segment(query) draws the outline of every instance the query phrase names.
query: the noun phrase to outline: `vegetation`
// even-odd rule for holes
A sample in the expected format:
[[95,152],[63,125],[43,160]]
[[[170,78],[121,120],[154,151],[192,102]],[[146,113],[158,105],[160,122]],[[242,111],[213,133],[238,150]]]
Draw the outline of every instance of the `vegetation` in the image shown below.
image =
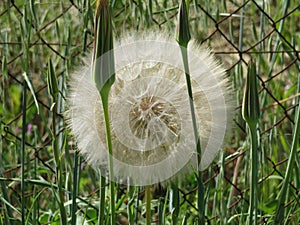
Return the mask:
[[[115,197],[116,224],[149,224],[149,208],[152,224],[200,224],[198,206],[198,182],[194,174],[175,184],[135,187],[116,184],[114,196],[110,196],[110,183],[96,172],[76,150],[76,143],[64,120],[66,94],[68,90],[67,82],[70,75],[81,62],[82,57],[92,51],[94,35],[96,0],[71,0],[43,1],[5,0],[0,2],[0,32],[1,98],[0,113],[1,117],[0,202],[0,224],[97,224],[99,220],[110,225],[111,199]],[[300,5],[296,1],[200,0],[186,2],[189,13],[189,25],[191,37],[210,49],[225,66],[234,91],[235,110],[232,129],[228,130],[227,141],[212,165],[201,173],[204,189],[204,212],[206,224],[243,224],[252,220],[260,224],[300,224],[300,140],[299,136],[300,62],[299,54],[300,44]],[[111,0],[113,33],[116,38],[129,32],[159,30],[175,35],[180,1],[154,0]],[[242,115],[243,94],[248,72],[257,78],[256,86],[259,108],[251,109],[244,121]],[[251,124],[251,110],[255,110],[255,122]],[[253,145],[258,147],[253,160]],[[256,179],[250,176],[255,173]],[[252,73],[248,68],[249,63]]]

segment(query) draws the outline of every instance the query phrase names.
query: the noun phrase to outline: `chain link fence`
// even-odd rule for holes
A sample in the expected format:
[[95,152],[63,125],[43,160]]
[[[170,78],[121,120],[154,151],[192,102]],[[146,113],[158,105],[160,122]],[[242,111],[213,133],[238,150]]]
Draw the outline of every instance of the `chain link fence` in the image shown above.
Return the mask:
[[[276,202],[285,174],[295,126],[295,111],[299,103],[300,69],[299,47],[300,43],[300,4],[295,1],[232,0],[212,1],[189,1],[190,30],[193,38],[203,45],[209,47],[225,66],[234,90],[236,108],[232,128],[224,150],[210,168],[203,173],[207,199],[207,214],[208,224],[237,224],[243,212],[247,212],[249,201],[249,139],[244,121],[241,116],[241,105],[248,62],[252,58],[256,59],[258,73],[261,114],[259,126],[260,147],[259,156],[259,224],[268,224],[268,220],[275,214]],[[66,201],[70,198],[72,174],[74,163],[75,146],[65,126],[63,118],[68,76],[80,64],[82,57],[92,51],[95,2],[87,0],[29,1],[6,0],[0,2],[0,21],[1,107],[1,165],[2,189],[0,211],[3,216],[6,212],[5,199],[9,201],[10,207],[20,209],[20,181],[21,167],[22,124],[26,124],[25,136],[25,173],[28,180],[25,193],[26,199],[39,194],[40,213],[47,211],[48,197],[52,192],[53,187],[47,187],[42,181],[56,184],[53,156],[51,145],[53,137],[51,129],[51,124],[53,120],[52,101],[47,89],[47,74],[49,58],[51,59],[58,81],[61,94],[57,102],[58,108],[55,137],[59,139],[59,145],[64,151],[61,156],[65,159],[64,168]],[[118,0],[111,1],[114,15],[114,33],[117,38],[125,33],[147,29],[173,33],[177,22],[178,1],[137,1]],[[300,192],[299,150],[298,146],[296,163],[293,171],[295,175],[290,182],[285,207],[288,213],[287,224],[298,224],[300,220]],[[99,187],[96,176],[92,169],[81,159],[80,169],[81,181],[78,199],[97,199]],[[180,204],[193,212],[197,209],[196,202],[196,186],[185,181],[180,188]],[[153,198],[159,200],[165,196],[166,190],[158,186],[153,189]],[[26,96],[26,104],[22,103],[23,92]],[[85,212],[86,208],[78,206],[78,211]],[[120,197],[125,188],[119,187]],[[19,214],[12,212],[18,218]]]

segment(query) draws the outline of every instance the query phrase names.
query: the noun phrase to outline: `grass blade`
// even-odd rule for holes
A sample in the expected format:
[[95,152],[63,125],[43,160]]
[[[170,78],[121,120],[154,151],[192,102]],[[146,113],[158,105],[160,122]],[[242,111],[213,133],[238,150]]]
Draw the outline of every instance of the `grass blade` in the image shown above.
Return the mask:
[[52,104],[51,108],[52,114],[52,146],[54,155],[56,170],[56,177],[58,184],[58,197],[57,199],[59,207],[60,213],[60,218],[61,224],[67,224],[67,214],[64,206],[64,202],[63,179],[63,171],[60,154],[61,155],[58,142],[57,131],[57,123],[56,125],[57,120],[58,100],[58,96],[59,92],[57,79],[54,70],[51,59],[48,62],[48,71],[47,78],[49,95],[50,94],[52,98]]
[[76,217],[77,205],[76,201],[77,197],[79,182],[79,178],[78,174],[79,166],[78,164],[79,160],[79,155],[78,151],[75,151],[74,160],[74,167],[73,184],[72,200],[71,215],[71,225],[75,225],[76,223]]
[[296,164],[297,153],[297,149],[299,144],[300,128],[300,108],[299,103],[300,105],[299,97],[296,99],[298,100],[297,104],[298,104],[296,111],[295,118],[295,124],[293,134],[293,138],[292,142],[291,151],[289,155],[287,167],[282,187],[279,194],[278,199],[277,207],[276,208],[275,219],[273,224],[283,224],[285,211],[284,204],[285,206],[285,201],[287,197],[287,192],[290,180],[291,180],[292,174],[294,167],[295,162]]
[[33,86],[26,72],[24,72],[23,75],[24,78],[34,99],[35,104],[37,109],[37,114],[39,114],[39,106],[35,93]]

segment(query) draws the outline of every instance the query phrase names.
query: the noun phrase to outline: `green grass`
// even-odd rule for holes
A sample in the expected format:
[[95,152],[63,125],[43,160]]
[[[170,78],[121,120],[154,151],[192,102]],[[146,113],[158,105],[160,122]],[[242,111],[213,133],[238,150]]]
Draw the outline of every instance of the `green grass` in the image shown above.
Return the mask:
[[[108,180],[104,178],[100,180],[99,171],[93,170],[77,152],[74,140],[63,119],[68,76],[80,63],[81,57],[92,50],[95,2],[91,0],[58,1],[13,1],[6,0],[0,2],[0,31],[1,97],[0,114],[1,118],[0,163],[0,224],[77,224],[95,224],[99,221],[110,224],[111,194]],[[299,3],[292,1],[199,0],[189,2],[189,19],[191,36],[205,46],[209,46],[216,55],[225,65],[234,90],[234,98],[236,109],[233,118],[233,128],[229,130],[226,143],[219,156],[207,170],[201,173],[204,186],[205,208],[205,220],[210,224],[245,224],[249,219],[250,196],[252,182],[250,172],[253,167],[250,156],[251,138],[241,114],[241,108],[249,58],[256,59],[257,84],[260,112],[256,131],[258,139],[257,164],[256,168],[257,178],[256,211],[258,224],[298,224],[300,220],[300,175],[299,120],[300,60],[299,56],[300,30],[300,21]],[[162,187],[155,185],[146,188],[115,185],[115,208],[117,221],[128,221],[132,224],[145,224],[150,215],[153,224],[194,224],[198,224],[199,214],[197,207],[198,195],[196,178],[193,174],[184,180]],[[175,27],[177,23],[178,2],[162,0],[134,1],[116,0],[111,2],[113,9],[113,33],[117,37],[131,30],[161,29],[169,32],[175,37]]]

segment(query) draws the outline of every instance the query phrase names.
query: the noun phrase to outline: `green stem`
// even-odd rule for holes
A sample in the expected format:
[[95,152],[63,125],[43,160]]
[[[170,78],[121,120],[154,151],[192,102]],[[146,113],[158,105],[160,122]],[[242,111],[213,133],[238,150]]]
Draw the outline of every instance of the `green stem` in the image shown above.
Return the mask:
[[[191,82],[189,70],[188,60],[187,49],[187,45],[185,46],[180,46],[182,55],[185,73],[188,92],[189,98],[189,102],[191,113],[193,128],[194,133],[197,152],[197,158],[198,166],[200,166],[201,158],[202,153],[201,152],[200,137],[197,125],[194,102],[193,99],[193,95]],[[197,180],[198,186],[198,197],[197,201],[198,207],[199,225],[204,225],[205,223],[205,205],[204,190],[204,186],[202,180],[202,175],[200,169],[198,168]]]
[[109,91],[106,92],[105,89],[102,93],[100,90],[100,93],[102,101],[104,116],[106,127],[107,147],[108,147],[109,155],[109,163],[110,183],[110,192],[111,196],[110,200],[111,208],[111,225],[115,225],[115,182],[113,181],[114,177],[113,168],[113,157],[112,146],[111,133],[109,117],[108,102],[108,95]]
[[136,187],[134,186],[132,186],[128,185],[127,188],[128,202],[127,206],[128,222],[129,225],[133,225],[134,223],[134,207],[135,209],[134,204],[136,199],[135,192]]
[[56,176],[58,184],[58,191],[59,199],[58,204],[59,202],[61,224],[67,224],[67,218],[66,211],[64,205],[64,199],[63,184],[63,180],[62,173],[63,175],[63,170],[59,153],[58,141],[56,135],[56,121],[57,103],[57,99],[56,97],[52,100],[54,100],[54,104],[52,113],[53,113],[52,127],[53,131],[52,130],[53,134],[53,148],[55,160],[56,168]]
[[148,185],[146,187],[146,225],[151,225],[151,191],[150,187],[152,186]]
[[104,216],[105,202],[105,190],[106,180],[105,176],[102,175],[100,170],[100,200],[99,211],[98,220],[98,224],[104,224],[105,214]]
[[[34,203],[32,217],[32,224],[34,225],[38,224],[38,217],[39,219],[38,212],[39,208],[38,204],[39,198],[38,189],[35,185],[34,187],[33,196],[35,200]],[[38,169],[38,160],[36,156],[34,159],[34,179],[38,179],[37,173]],[[34,144],[35,148],[37,145],[38,139],[37,130],[38,129],[34,128]],[[35,155],[37,155],[39,154],[37,148],[36,148],[35,149]]]
[[79,155],[78,151],[75,151],[74,162],[74,170],[73,187],[72,200],[71,225],[75,225],[76,223],[76,215],[77,205],[76,201],[77,197],[78,187],[79,179],[78,175],[79,165],[78,167],[79,159]]
[[135,218],[134,217],[135,224],[138,224],[139,206],[140,192],[140,187],[138,187],[140,186],[136,187],[137,191],[137,193],[135,205],[135,210],[134,214]]
[[259,222],[257,220],[258,200],[258,172],[257,174],[258,168],[257,169],[258,163],[258,145],[257,138],[256,125],[249,125],[251,140],[251,150],[250,154],[251,160],[251,178],[250,193],[250,197],[249,218],[249,224],[253,224],[255,225]]
[[172,211],[172,224],[174,225],[178,224],[179,215],[180,209],[180,199],[178,186],[176,185],[172,182],[170,185],[170,201],[169,206],[170,204],[170,208]]
[[199,225],[205,225],[205,201],[204,190],[204,186],[202,180],[202,175],[200,169],[198,172],[197,180],[198,190],[197,188],[198,196],[197,201],[198,209]]
[[22,216],[22,225],[26,224],[25,223],[25,148],[26,130],[26,93],[27,85],[25,80],[24,83],[23,90],[22,109],[23,113],[22,114],[22,130],[21,149],[21,203],[22,207],[21,212]]

